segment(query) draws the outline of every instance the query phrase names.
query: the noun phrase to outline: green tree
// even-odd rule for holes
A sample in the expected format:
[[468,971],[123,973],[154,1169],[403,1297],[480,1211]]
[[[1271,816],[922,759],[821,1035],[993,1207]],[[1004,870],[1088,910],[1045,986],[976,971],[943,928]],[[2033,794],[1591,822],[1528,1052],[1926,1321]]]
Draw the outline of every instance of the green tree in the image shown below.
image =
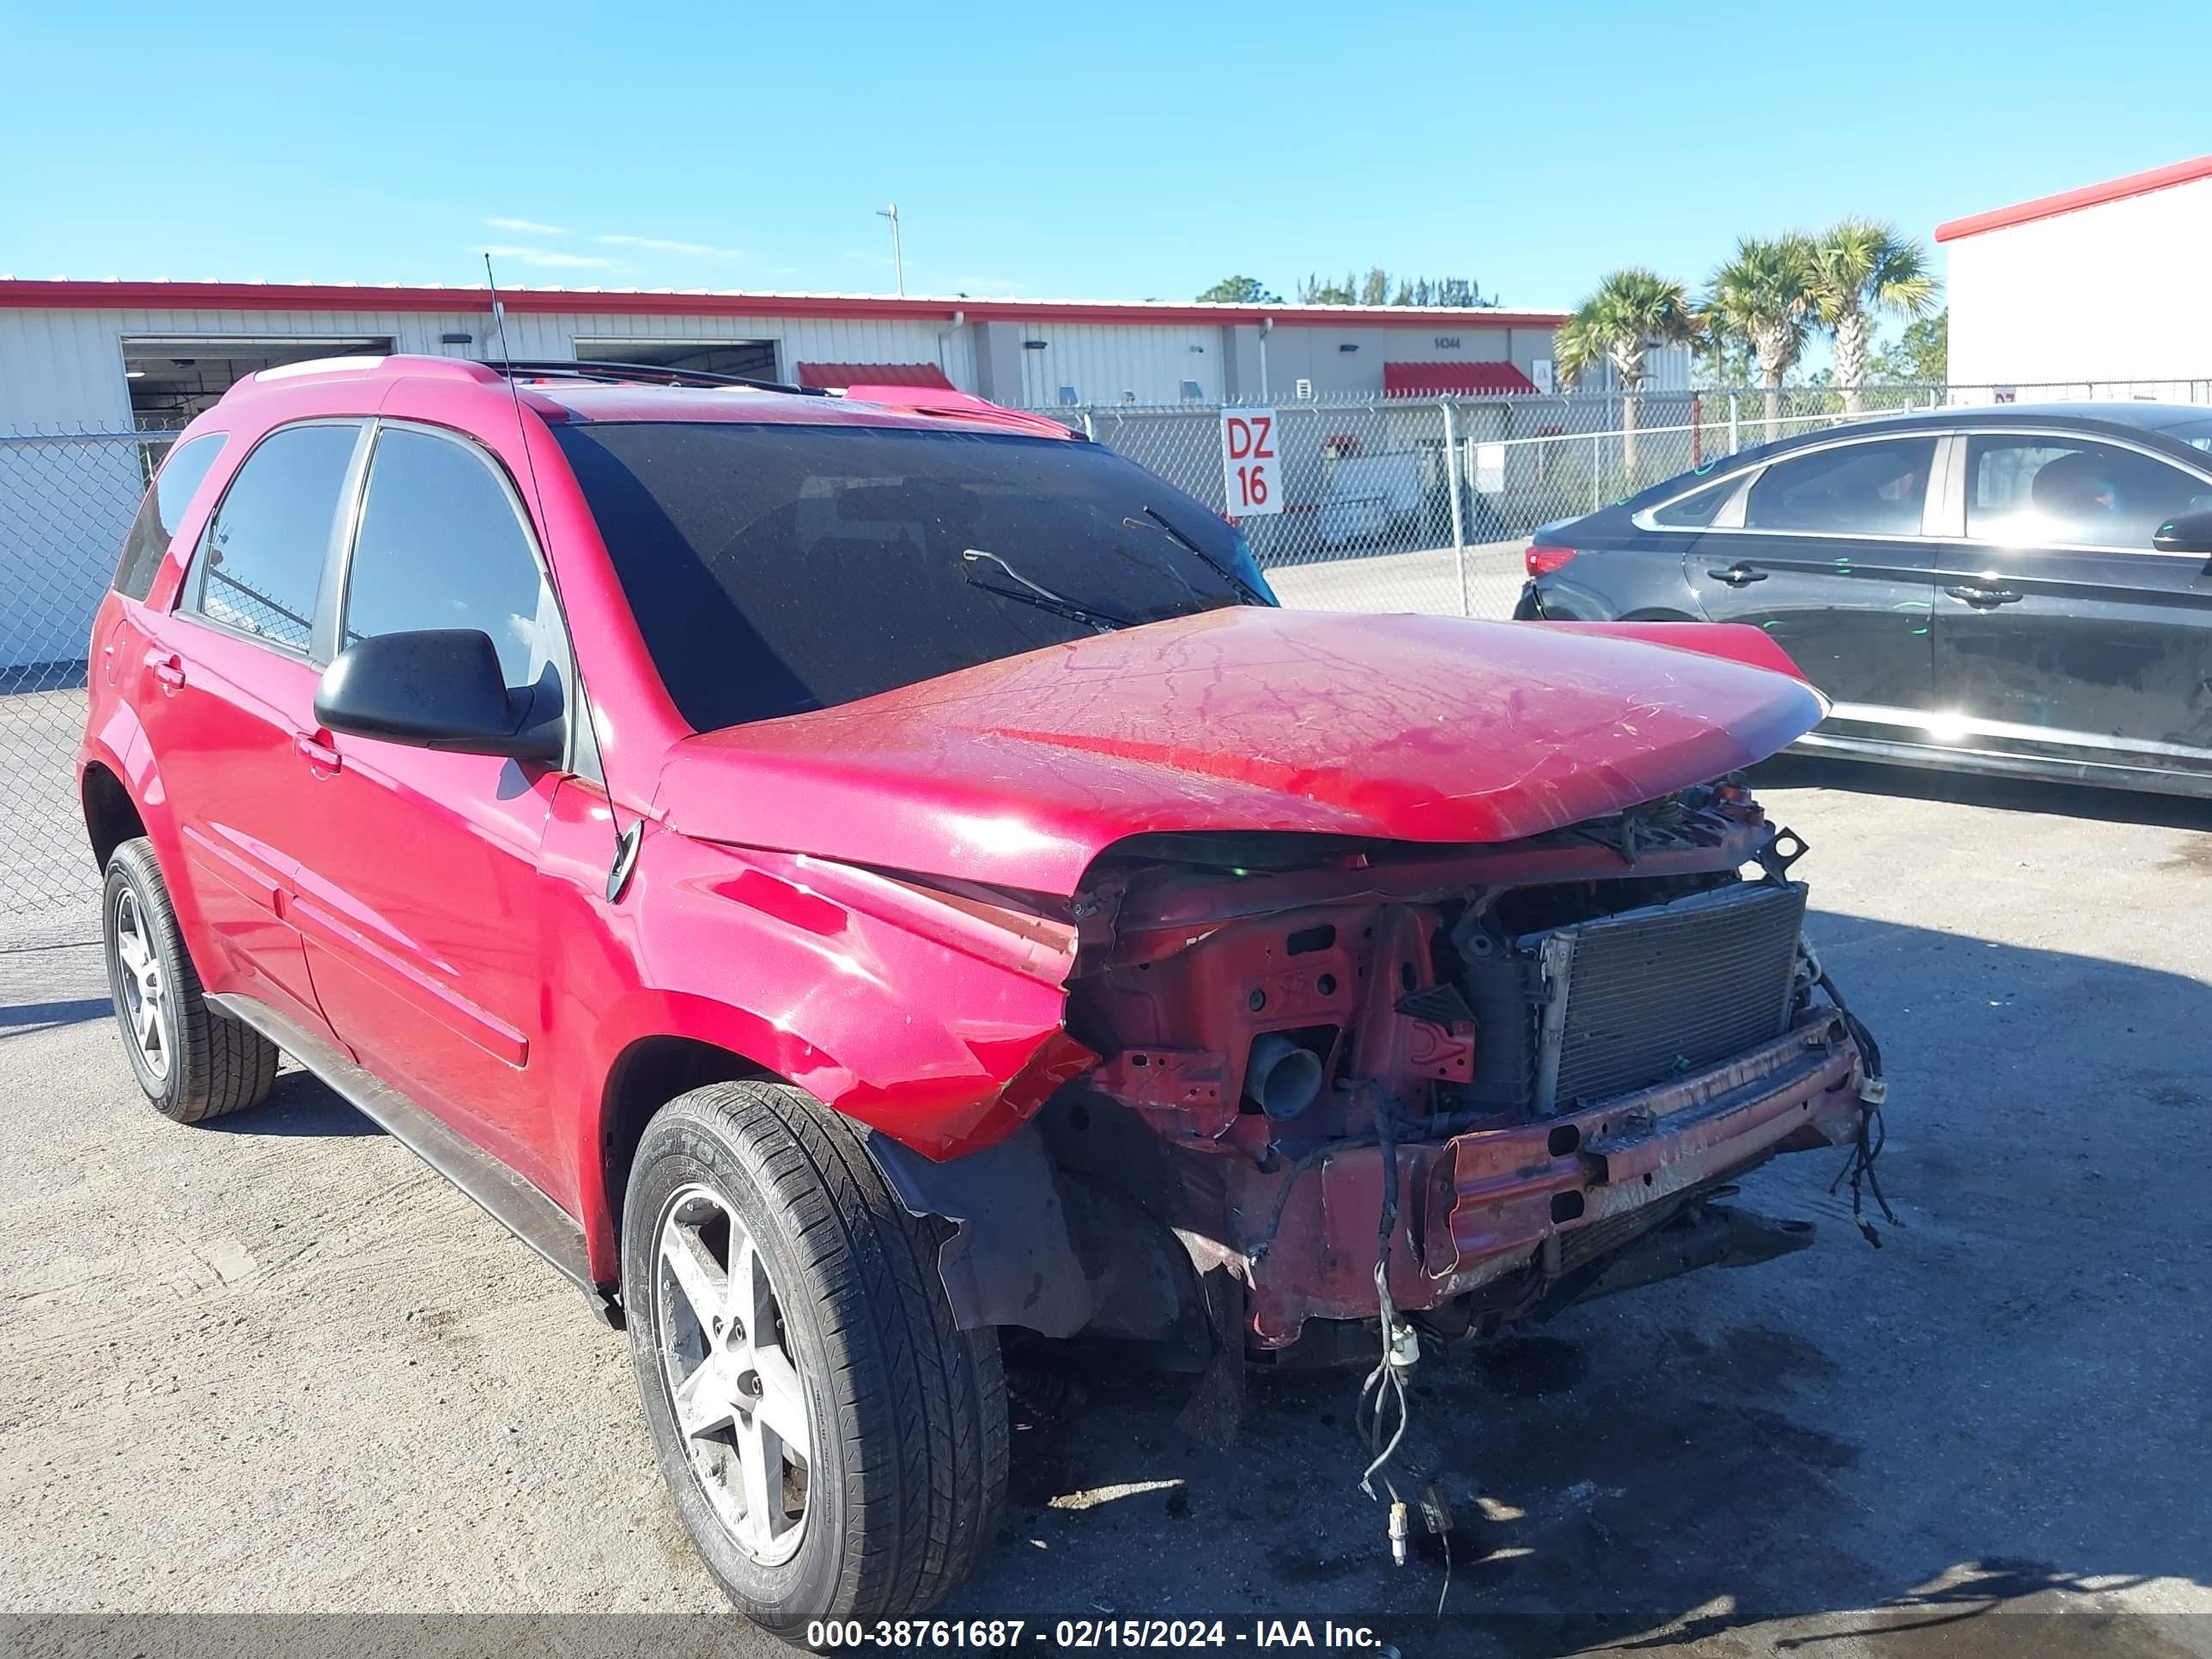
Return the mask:
[[1349,306],[1357,303],[1358,287],[1354,276],[1348,271],[1342,283],[1323,282],[1313,274],[1299,284],[1297,293],[1299,302],[1307,304]]
[[1863,388],[1869,377],[1871,337],[1874,320],[1884,313],[1918,318],[1933,304],[1939,286],[1928,269],[1927,255],[1917,242],[1899,237],[1893,226],[1869,220],[1848,218],[1809,240],[1811,313],[1833,339],[1836,383],[1841,387],[1845,410],[1856,414],[1863,407]]
[[1261,282],[1251,276],[1238,275],[1226,277],[1213,284],[1196,296],[1198,301],[1249,304],[1281,304],[1279,296],[1268,290]]
[[1734,258],[1713,274],[1703,309],[1704,325],[1714,334],[1747,346],[1757,365],[1765,393],[1765,440],[1780,435],[1783,377],[1796,364],[1814,317],[1813,254],[1808,239],[1795,234],[1776,238],[1741,238]]
[[1683,286],[1641,268],[1625,268],[1606,276],[1554,337],[1554,364],[1559,375],[1571,387],[1600,362],[1610,362],[1622,388],[1623,464],[1632,487],[1637,476],[1637,403],[1647,374],[1647,354],[1652,346],[1685,343],[1695,338],[1698,327]]
[[1370,269],[1360,286],[1358,303],[1364,306],[1380,307],[1388,303],[1390,291],[1389,277],[1382,268],[1376,266]]
[[1912,320],[1903,331],[1899,338],[1884,347],[1875,358],[1874,373],[1878,380],[1895,383],[1941,384],[1948,382],[1948,309]]

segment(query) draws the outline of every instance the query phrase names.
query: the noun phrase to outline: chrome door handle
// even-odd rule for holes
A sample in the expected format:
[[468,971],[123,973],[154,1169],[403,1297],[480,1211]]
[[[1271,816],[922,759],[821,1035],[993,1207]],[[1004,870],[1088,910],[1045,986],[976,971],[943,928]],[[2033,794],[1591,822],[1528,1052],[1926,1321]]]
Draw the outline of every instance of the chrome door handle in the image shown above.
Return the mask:
[[1978,608],[1989,609],[2002,605],[2018,602],[2023,597],[2020,591],[1988,587],[1970,584],[1949,586],[1945,590],[1948,594]]
[[1765,580],[1769,574],[1741,562],[1724,568],[1710,568],[1707,573],[1710,577],[1734,587],[1740,587],[1753,582]]

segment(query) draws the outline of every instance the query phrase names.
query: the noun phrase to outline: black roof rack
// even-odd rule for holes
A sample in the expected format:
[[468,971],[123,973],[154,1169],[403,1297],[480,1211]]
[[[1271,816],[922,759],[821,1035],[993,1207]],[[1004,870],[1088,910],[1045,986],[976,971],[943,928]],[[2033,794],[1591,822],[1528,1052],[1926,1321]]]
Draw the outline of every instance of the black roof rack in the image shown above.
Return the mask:
[[614,362],[559,360],[488,360],[483,366],[515,378],[560,378],[679,386],[740,388],[802,396],[829,396],[827,390],[755,379],[672,367]]

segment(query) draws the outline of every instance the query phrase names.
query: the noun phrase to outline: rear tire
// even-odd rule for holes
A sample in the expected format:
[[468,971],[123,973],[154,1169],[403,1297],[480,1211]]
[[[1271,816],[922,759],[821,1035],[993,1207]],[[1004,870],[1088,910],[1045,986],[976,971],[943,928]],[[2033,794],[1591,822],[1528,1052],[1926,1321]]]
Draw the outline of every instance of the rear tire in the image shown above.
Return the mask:
[[679,1515],[706,1563],[735,1603],[764,1628],[793,1637],[815,1620],[896,1618],[924,1610],[963,1578],[994,1540],[1006,1481],[1009,1432],[996,1331],[957,1331],[939,1278],[937,1233],[897,1203],[852,1124],[790,1085],[747,1081],[711,1085],[671,1101],[647,1127],[631,1168],[622,1225],[623,1297],[647,1428]]
[[276,1047],[258,1031],[210,1005],[186,950],[149,841],[141,837],[123,842],[109,859],[102,896],[102,943],[116,1012],[134,1073],[147,1098],[166,1116],[182,1123],[199,1122],[258,1104],[273,1085],[280,1056]]

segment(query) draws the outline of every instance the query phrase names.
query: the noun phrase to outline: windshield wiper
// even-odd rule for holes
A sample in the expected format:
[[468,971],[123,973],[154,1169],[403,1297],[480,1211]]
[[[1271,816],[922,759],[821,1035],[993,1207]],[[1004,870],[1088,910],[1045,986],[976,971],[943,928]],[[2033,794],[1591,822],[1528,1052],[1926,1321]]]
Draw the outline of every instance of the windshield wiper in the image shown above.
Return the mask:
[[1276,603],[1252,586],[1232,568],[1221,562],[1148,504],[1141,508],[1144,519],[1124,518],[1124,525],[1141,528],[1146,520],[1200,560],[1251,604],[1272,606]]
[[[1133,619],[1079,604],[1024,576],[1004,558],[988,550],[971,548],[962,550],[963,580],[994,594],[1018,600],[1097,629],[1104,632],[1138,625]],[[976,578],[976,566],[984,561],[996,566],[1018,586],[1011,587]]]

